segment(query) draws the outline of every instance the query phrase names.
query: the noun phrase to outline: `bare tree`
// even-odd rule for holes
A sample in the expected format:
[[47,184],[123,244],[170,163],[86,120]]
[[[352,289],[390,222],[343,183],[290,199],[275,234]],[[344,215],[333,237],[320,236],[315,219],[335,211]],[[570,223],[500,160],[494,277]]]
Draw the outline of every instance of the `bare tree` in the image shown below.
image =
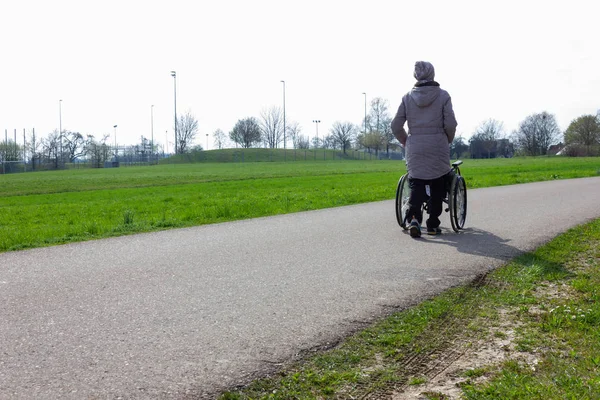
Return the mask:
[[336,148],[336,144],[334,139],[332,135],[330,134],[322,138],[321,144],[323,149],[334,149]]
[[98,142],[93,135],[88,135],[85,144],[85,152],[88,157],[93,168],[99,168],[103,167],[104,163],[109,160],[110,156],[109,146],[107,145],[107,141],[110,135],[104,135],[102,139]]
[[585,151],[586,155],[592,155],[592,147],[600,145],[600,120],[597,116],[591,115],[584,115],[573,120],[570,124],[565,133],[565,142],[569,147],[578,146],[585,146]]
[[245,148],[249,148],[256,143],[260,143],[261,139],[261,129],[259,123],[254,117],[250,117],[245,119],[238,121],[229,135],[230,139],[234,142]]
[[313,149],[315,149],[322,148],[323,144],[323,140],[322,136],[321,138],[314,136],[310,141]]
[[489,119],[482,122],[477,128],[469,142],[470,142],[472,156],[482,152],[487,153],[487,158],[491,158],[491,154],[495,149],[497,145],[497,141],[505,135],[504,130],[503,123],[494,119]]
[[554,115],[544,112],[531,115],[527,117],[520,123],[519,128],[516,134],[516,140],[518,146],[525,155],[546,155],[549,147],[557,142],[561,135],[561,132]]
[[379,132],[383,132],[385,124],[391,123],[390,115],[388,109],[388,101],[380,97],[376,97],[371,100],[369,117],[368,118],[368,123],[371,121],[372,129]]
[[482,122],[478,127],[475,134],[483,139],[488,140],[497,140],[504,136],[504,128],[503,123],[494,119],[489,119]]
[[214,141],[214,145],[219,149],[221,149],[225,147],[227,142],[227,137],[225,133],[220,129],[218,129],[214,131],[213,135]]
[[372,132],[373,130],[372,117],[371,115],[367,115],[366,117],[362,119],[361,128],[361,132],[365,134],[368,132]]
[[21,146],[12,139],[7,140],[9,141],[4,141],[0,142],[0,161],[18,161],[23,157]]
[[84,137],[79,132],[63,131],[63,152],[68,158],[70,162],[74,162],[77,158],[83,156],[85,153],[85,144]]
[[310,145],[309,137],[304,135],[298,135],[297,140],[294,145],[296,149],[309,149]]
[[41,158],[41,142],[39,138],[35,135],[35,130],[32,130],[29,137],[29,141],[27,143],[29,152],[31,153],[31,157],[32,169],[35,169],[36,165],[35,166],[36,160]]
[[352,141],[355,140],[357,132],[357,127],[350,122],[343,122],[335,121],[330,130],[330,134],[333,140],[335,147],[338,147],[343,150],[344,154],[346,153],[346,149],[350,148]]
[[177,121],[177,144],[176,149],[178,154],[182,154],[186,152],[187,148],[191,145],[195,138],[198,133],[198,122],[191,112],[192,111],[188,111],[181,115]]
[[263,109],[260,116],[261,118],[260,123],[263,139],[267,147],[272,148],[277,148],[279,144],[283,139],[283,113],[281,108],[275,106],[268,109]]
[[386,153],[389,154],[389,149],[396,148],[400,147],[400,143],[397,139],[393,134],[391,126],[392,117],[388,116],[383,122],[383,130],[381,133],[385,141]]
[[58,169],[60,158],[59,154],[60,150],[60,135],[57,129],[47,135],[47,137],[42,139],[42,157],[44,162],[53,164],[54,168]]
[[450,154],[451,158],[459,159],[463,153],[469,150],[469,145],[466,144],[464,138],[461,136],[463,135],[459,135],[455,137],[453,141],[450,145]]
[[301,131],[302,131],[301,127],[298,122],[292,121],[294,122],[290,122],[286,128],[288,134],[292,141],[293,147],[296,148],[300,148],[298,145],[299,140]]
[[380,134],[383,139],[383,144],[385,147],[386,153],[389,154],[390,148],[398,145],[394,145],[397,141],[392,132],[391,125],[392,118],[389,112],[389,106],[388,101],[380,97],[376,97],[371,100],[369,114],[367,118],[368,123],[371,127],[370,132],[376,132]]

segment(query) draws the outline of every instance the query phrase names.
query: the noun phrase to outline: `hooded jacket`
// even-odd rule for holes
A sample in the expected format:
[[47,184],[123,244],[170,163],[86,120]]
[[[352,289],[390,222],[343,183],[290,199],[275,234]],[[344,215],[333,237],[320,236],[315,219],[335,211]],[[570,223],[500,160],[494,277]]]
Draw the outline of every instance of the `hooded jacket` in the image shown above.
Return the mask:
[[[405,145],[407,170],[410,177],[427,180],[439,178],[450,171],[450,157],[449,144],[454,139],[457,123],[455,118],[449,93],[441,88],[438,83],[434,81],[434,69],[430,63],[420,61],[415,64],[415,76],[417,82],[411,91],[404,95],[395,117],[391,125],[393,133],[400,142]],[[403,129],[406,122],[408,126],[408,133]]]

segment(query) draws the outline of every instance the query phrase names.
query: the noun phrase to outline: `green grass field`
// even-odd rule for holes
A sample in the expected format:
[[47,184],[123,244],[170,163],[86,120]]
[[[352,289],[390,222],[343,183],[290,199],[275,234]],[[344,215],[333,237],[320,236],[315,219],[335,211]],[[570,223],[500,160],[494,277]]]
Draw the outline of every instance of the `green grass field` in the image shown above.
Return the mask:
[[[394,198],[397,180],[405,171],[404,161],[334,160],[327,161],[169,164],[146,167],[126,167],[110,169],[87,169],[0,175],[0,252],[149,231],[190,226],[376,201]],[[509,184],[600,175],[600,158],[565,158],[556,157],[483,160],[466,160],[461,169],[469,189]]]

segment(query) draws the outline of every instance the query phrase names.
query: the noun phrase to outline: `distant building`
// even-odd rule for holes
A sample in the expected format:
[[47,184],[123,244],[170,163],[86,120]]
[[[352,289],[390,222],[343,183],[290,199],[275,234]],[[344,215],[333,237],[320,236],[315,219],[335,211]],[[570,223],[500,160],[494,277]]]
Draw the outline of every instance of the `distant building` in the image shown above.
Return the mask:
[[469,142],[469,150],[472,158],[476,159],[489,158],[509,158],[514,156],[514,145],[508,139],[490,140],[485,140],[471,139]]
[[562,154],[562,151],[565,147],[563,143],[558,143],[560,144],[551,145],[548,150],[547,153],[547,155],[558,155]]

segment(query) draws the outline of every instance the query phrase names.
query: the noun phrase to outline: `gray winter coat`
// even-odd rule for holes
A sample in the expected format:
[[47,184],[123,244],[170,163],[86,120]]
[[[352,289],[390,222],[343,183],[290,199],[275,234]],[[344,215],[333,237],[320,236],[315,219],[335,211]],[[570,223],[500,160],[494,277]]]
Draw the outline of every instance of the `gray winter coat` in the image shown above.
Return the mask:
[[[457,125],[451,102],[451,98],[448,92],[440,88],[436,81],[420,82],[408,93],[404,96],[391,125],[393,133],[400,142],[405,145],[407,170],[410,177],[424,180],[435,179],[444,175],[450,171],[450,157],[449,144],[453,140]],[[408,125],[408,134],[404,129],[405,121]]]

